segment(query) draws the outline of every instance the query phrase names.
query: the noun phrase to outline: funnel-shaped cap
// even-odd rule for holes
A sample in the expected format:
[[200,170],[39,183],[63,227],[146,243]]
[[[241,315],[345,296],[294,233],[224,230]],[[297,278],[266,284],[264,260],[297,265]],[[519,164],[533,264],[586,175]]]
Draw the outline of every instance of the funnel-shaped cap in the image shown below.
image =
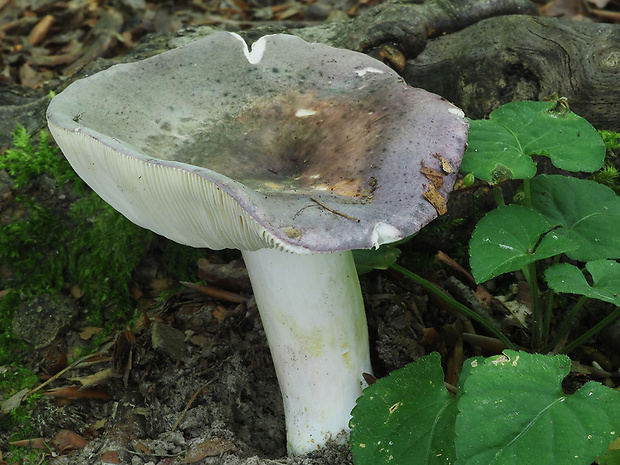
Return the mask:
[[412,234],[437,216],[453,186],[466,142],[468,125],[461,111],[437,95],[407,86],[396,73],[378,61],[359,53],[310,43],[289,35],[264,36],[249,49],[238,35],[222,32],[140,62],[119,65],[74,83],[52,100],[47,115],[51,132],[74,169],[104,199],[132,221],[180,243],[199,247],[253,250],[271,246],[294,251],[328,252],[377,246]]

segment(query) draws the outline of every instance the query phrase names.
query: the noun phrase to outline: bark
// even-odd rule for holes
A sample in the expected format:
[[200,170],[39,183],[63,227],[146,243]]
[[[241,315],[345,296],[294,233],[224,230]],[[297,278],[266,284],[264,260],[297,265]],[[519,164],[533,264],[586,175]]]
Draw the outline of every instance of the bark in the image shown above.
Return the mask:
[[536,9],[529,0],[436,0],[422,1],[410,0],[408,1],[391,1],[377,6],[364,15],[347,22],[327,24],[311,28],[289,31],[310,42],[319,42],[338,47],[364,52],[368,52],[387,43],[395,44],[406,57],[414,56],[423,50],[428,40],[438,36],[462,29],[481,20],[495,16],[515,14],[535,13]]
[[620,25],[614,25],[515,15],[493,18],[479,22],[463,30],[429,41],[423,52],[409,61],[403,74],[409,84],[438,93],[462,108],[469,117],[481,118],[500,105],[511,101],[529,99],[538,100],[555,93],[568,98],[571,109],[587,119],[597,128],[620,131]]

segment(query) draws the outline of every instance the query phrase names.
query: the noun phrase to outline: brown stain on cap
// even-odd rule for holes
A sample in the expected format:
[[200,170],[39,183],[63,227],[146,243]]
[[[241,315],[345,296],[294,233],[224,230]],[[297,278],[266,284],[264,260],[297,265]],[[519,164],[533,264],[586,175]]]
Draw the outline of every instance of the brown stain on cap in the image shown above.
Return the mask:
[[372,176],[378,162],[378,145],[385,129],[397,116],[380,103],[382,95],[362,89],[343,95],[320,96],[316,93],[300,93],[292,91],[274,98],[257,99],[252,105],[220,122],[211,130],[208,139],[198,140],[192,145],[189,156],[191,164],[207,167],[238,181],[259,192],[333,193],[356,202],[371,201],[377,179]]

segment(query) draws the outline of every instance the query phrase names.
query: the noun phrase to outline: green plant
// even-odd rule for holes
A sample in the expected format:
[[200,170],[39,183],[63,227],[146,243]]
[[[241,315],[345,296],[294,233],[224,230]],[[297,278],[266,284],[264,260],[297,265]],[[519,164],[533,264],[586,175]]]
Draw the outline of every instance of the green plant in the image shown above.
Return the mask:
[[[11,333],[12,314],[20,304],[18,295],[25,297],[48,293],[53,295],[65,292],[68,283],[80,286],[84,294],[83,301],[89,324],[104,324],[104,309],[110,309],[107,323],[133,312],[128,286],[133,271],[150,241],[151,233],[134,225],[115,211],[88,189],[52,143],[48,133],[43,131],[38,134],[39,143],[35,145],[24,127],[18,127],[13,133],[13,146],[0,156],[0,169],[6,170],[13,179],[15,197],[12,205],[0,226],[0,261],[10,272],[10,277],[0,282],[0,288],[9,288],[13,291],[0,300],[0,321],[5,321],[0,330],[0,363],[7,363],[18,346]],[[78,197],[76,201],[58,205],[46,201],[46,196],[38,186],[36,180],[44,175],[54,179],[58,192]]]
[[460,465],[566,464],[587,465],[606,451],[612,441],[617,438],[620,425],[620,393],[595,382],[589,381],[570,396],[562,391],[561,382],[568,375],[571,364],[565,355],[549,356],[506,350],[503,354],[490,357],[474,357],[465,361],[456,396],[452,396],[445,387],[439,354],[434,353],[390,374],[365,390],[352,413],[351,445],[356,465],[421,463],[427,465],[453,464]]
[[[536,165],[531,155],[547,156],[557,168],[570,171],[593,172],[603,167],[607,147],[600,135],[587,121],[553,102],[515,102],[495,110],[487,120],[472,121],[468,149],[465,154],[462,169],[487,182],[496,189],[498,208],[487,213],[477,225],[470,242],[470,265],[477,282],[483,282],[505,273],[522,270],[531,290],[531,300],[533,348],[551,350],[566,334],[583,302],[582,298],[569,313],[555,339],[549,342],[554,292],[567,292],[600,299],[600,294],[581,288],[562,286],[567,278],[563,273],[570,269],[572,273],[578,268],[561,262],[562,257],[585,263],[595,260],[614,260],[620,258],[620,242],[616,238],[620,222],[620,200],[612,189],[592,181],[561,175],[536,175]],[[523,179],[520,200],[507,206],[498,185],[505,179]],[[543,270],[547,286],[547,306],[543,312],[541,303],[541,289],[538,275]],[[577,341],[581,343],[603,327],[598,324]],[[620,282],[606,283],[612,292],[620,292]],[[607,324],[620,314],[618,309],[602,321]],[[579,272],[584,280],[589,270],[588,265]],[[568,352],[576,347],[577,343],[571,343],[562,350]]]
[[[18,397],[20,392],[31,388],[39,382],[33,374],[18,364],[19,354],[28,350],[28,345],[16,339],[11,329],[13,316],[25,299],[45,293],[55,296],[67,292],[67,284],[79,285],[83,292],[82,302],[88,324],[109,326],[132,315],[133,309],[128,287],[132,272],[143,255],[152,234],[134,225],[115,211],[87,188],[65,159],[60,156],[48,133],[43,131],[38,134],[38,144],[34,144],[30,136],[22,126],[13,131],[13,146],[0,155],[0,169],[6,170],[13,179],[14,200],[4,211],[0,224],[0,262],[4,267],[4,276],[0,278],[0,290],[11,289],[0,298],[0,400],[2,407],[0,414],[0,429],[11,433],[11,440],[31,438],[33,433],[30,423],[31,410],[39,395],[29,396],[25,401]],[[15,448],[4,458],[16,463],[40,463],[39,454],[23,448]],[[53,178],[57,195],[49,196],[49,184],[43,177]],[[79,198],[72,203],[69,199],[74,196]],[[63,197],[67,199],[64,203],[56,200]]]
[[[10,441],[32,438],[34,433],[31,423],[32,409],[34,405],[43,395],[35,394],[27,396],[28,391],[40,383],[35,373],[15,363],[10,365],[0,366],[0,399],[4,399],[0,403],[0,431],[10,432]],[[38,463],[33,460],[29,460],[39,455],[38,453],[22,448],[11,446],[7,455],[3,457],[11,463]]]
[[34,178],[44,173],[54,176],[58,186],[62,185],[67,181],[76,178],[68,163],[58,156],[58,151],[51,140],[49,133],[42,130],[39,134],[39,143],[36,147],[32,145],[30,135],[23,126],[18,126],[13,132],[13,147],[6,150],[0,158],[0,169],[5,169],[13,179],[15,188],[20,188],[26,185]]
[[[613,190],[597,182],[563,175],[538,175],[534,155],[546,157],[558,168],[570,171],[593,172],[603,167],[606,151],[614,147],[618,138],[606,133],[604,141],[589,123],[571,112],[564,101],[552,102],[516,102],[497,109],[487,120],[471,121],[468,145],[461,168],[472,184],[474,177],[486,182],[499,206],[480,219],[470,241],[470,264],[475,280],[479,283],[520,269],[530,285],[534,348],[549,350],[565,337],[588,297],[615,304],[616,308],[593,327],[562,349],[568,353],[620,315],[620,249],[617,232],[620,227],[620,200]],[[548,356],[507,350],[501,355],[487,358],[477,357],[465,361],[455,397],[445,389],[439,355],[433,354],[390,374],[365,390],[353,412],[351,442],[355,465],[382,463],[413,463],[466,465],[552,463],[588,464],[606,451],[620,429],[620,393],[590,381],[570,396],[561,390],[561,382],[571,369],[567,356]],[[379,254],[381,268],[389,267],[416,282],[499,337],[507,347],[513,347],[508,338],[468,308],[450,298],[430,282],[395,263],[398,254]],[[566,315],[553,340],[549,341],[555,292],[582,296]],[[508,206],[502,188],[504,181],[522,179],[522,184]],[[599,178],[614,182],[618,171],[607,168]],[[614,450],[604,455],[600,463],[614,463]],[[541,288],[547,294],[546,309],[541,308]],[[365,267],[373,267],[372,256],[365,256]],[[541,287],[541,271],[548,288]]]

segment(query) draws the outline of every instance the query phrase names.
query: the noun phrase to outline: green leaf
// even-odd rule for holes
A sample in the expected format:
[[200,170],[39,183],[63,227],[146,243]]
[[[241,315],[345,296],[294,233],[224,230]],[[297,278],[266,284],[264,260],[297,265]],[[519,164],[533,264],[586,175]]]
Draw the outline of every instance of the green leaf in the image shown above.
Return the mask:
[[456,402],[444,387],[444,375],[441,367],[439,354],[434,353],[391,374],[365,389],[352,413],[350,441],[355,465],[362,465],[418,463],[428,465],[443,465],[454,462],[454,425],[456,413]]
[[549,157],[555,166],[564,170],[592,172],[600,169],[603,165],[605,154],[605,145],[601,137],[589,122],[568,110],[555,111],[555,102],[543,102],[524,101],[509,103],[493,111],[487,120],[471,121],[467,147],[460,170],[465,173],[473,172],[476,177],[494,184],[505,179],[523,179],[533,177],[536,173],[536,164],[530,156],[535,154]]
[[560,226],[555,232],[571,239],[578,247],[566,253],[571,259],[582,261],[601,259],[620,259],[620,253],[620,205],[620,199],[612,189],[592,181],[557,175],[541,175],[531,180],[530,189],[533,208],[543,215],[552,227]]
[[473,173],[476,178],[496,184],[506,179],[520,179],[533,177],[536,173],[536,165],[528,154],[524,154],[513,133],[507,128],[492,120],[469,120],[470,126],[468,138],[468,146],[464,154],[460,170],[465,173]]
[[357,271],[359,275],[367,273],[375,269],[385,270],[391,265],[395,263],[400,255],[401,251],[392,245],[383,245],[377,249],[357,249],[352,251]]
[[473,275],[477,282],[483,282],[502,274],[520,269],[532,262],[563,253],[576,247],[569,238],[559,235],[553,231],[543,216],[539,213],[526,207],[517,205],[509,205],[500,207],[491,211],[479,221],[470,241],[470,264]]
[[612,447],[598,459],[598,465],[620,465],[620,440],[617,439],[615,447],[612,443]]
[[455,425],[456,436],[455,443],[458,459],[456,465],[584,464],[589,465],[599,455],[603,453],[617,436],[620,423],[620,394],[596,382],[588,382],[572,395],[563,394],[561,383],[570,370],[570,358],[560,355],[554,357],[507,350],[501,355],[485,359],[480,357],[467,360],[461,388],[464,392],[458,404],[459,413]]
[[586,278],[580,269],[573,265],[566,263],[556,264],[548,268],[545,273],[545,278],[549,286],[556,292],[577,294],[597,299],[620,306],[620,263],[608,260],[597,260],[586,263],[585,267],[592,279],[592,286],[587,282]]

